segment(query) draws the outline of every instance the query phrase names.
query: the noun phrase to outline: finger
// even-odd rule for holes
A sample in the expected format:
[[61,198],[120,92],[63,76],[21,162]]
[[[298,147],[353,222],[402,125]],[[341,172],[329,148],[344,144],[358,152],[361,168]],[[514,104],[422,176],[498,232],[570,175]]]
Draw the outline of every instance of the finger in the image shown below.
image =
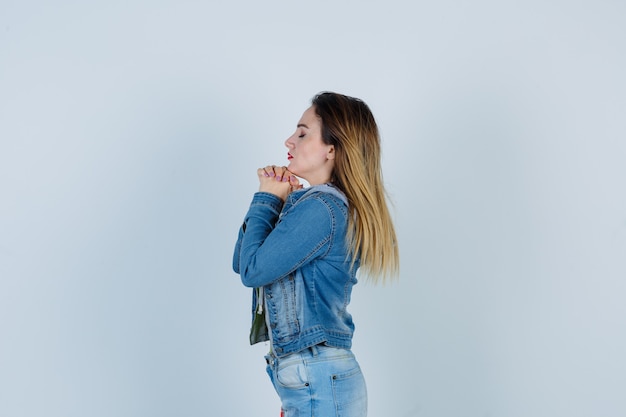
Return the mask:
[[288,172],[285,166],[281,166],[283,167],[274,167],[274,170],[276,174],[276,180],[279,181],[286,182],[290,179],[289,178],[286,174]]
[[299,180],[291,171],[287,170],[285,170],[285,172],[283,175],[287,176],[291,185],[295,185],[299,184]]
[[264,176],[265,177],[269,177],[269,175],[266,171],[265,168],[261,168],[257,169],[257,175],[260,177]]
[[265,167],[265,170],[269,177],[274,177],[276,176],[275,169],[276,166],[274,165],[269,165]]

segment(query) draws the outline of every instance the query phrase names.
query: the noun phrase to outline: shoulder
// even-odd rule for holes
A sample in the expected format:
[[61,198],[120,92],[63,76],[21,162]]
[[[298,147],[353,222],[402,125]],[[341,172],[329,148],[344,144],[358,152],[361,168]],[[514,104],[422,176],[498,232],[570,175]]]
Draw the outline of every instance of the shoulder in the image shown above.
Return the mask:
[[321,215],[331,219],[343,218],[347,218],[348,212],[347,203],[345,197],[338,192],[334,192],[329,187],[323,188],[315,187],[307,190],[295,203],[293,208],[299,212],[306,212],[306,215],[322,222]]

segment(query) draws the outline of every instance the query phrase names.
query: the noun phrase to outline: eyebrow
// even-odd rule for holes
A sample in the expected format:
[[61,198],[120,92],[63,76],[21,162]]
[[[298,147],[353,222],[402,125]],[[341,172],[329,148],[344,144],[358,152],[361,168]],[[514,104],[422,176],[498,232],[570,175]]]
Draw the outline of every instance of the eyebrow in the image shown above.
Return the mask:
[[303,127],[309,129],[309,127],[305,124],[298,124],[297,126],[298,128]]

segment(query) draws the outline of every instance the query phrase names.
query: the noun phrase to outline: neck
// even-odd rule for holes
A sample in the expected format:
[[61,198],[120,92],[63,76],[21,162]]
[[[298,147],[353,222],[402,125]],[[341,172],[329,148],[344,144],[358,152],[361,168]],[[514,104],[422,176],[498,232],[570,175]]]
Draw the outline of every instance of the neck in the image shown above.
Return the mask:
[[304,178],[311,186],[315,185],[319,185],[329,183],[331,182],[331,177],[329,176],[319,176],[321,177],[311,178]]

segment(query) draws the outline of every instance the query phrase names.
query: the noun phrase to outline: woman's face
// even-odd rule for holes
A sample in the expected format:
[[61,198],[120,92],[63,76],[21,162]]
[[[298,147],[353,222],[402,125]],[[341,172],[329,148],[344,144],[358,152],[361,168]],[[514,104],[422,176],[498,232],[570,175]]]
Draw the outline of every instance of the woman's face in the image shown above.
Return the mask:
[[334,165],[334,146],[325,144],[322,140],[321,129],[322,129],[321,120],[315,112],[314,107],[310,107],[303,114],[297,126],[295,133],[286,140],[285,144],[288,148],[288,159],[290,162],[287,168],[291,172],[300,177],[305,179],[311,185],[323,184],[330,181],[331,176]]

